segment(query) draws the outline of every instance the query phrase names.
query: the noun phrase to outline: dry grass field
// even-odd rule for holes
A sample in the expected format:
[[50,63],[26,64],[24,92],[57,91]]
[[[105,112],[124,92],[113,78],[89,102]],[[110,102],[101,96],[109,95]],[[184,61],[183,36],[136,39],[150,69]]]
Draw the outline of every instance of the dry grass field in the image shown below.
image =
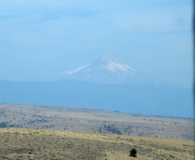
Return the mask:
[[[88,134],[76,132],[43,130],[23,129],[0,129],[0,160],[194,160],[194,141],[187,140],[167,139],[153,138],[126,136],[110,135],[96,134]],[[138,153],[138,158],[129,158],[129,152],[132,148],[136,148]]]

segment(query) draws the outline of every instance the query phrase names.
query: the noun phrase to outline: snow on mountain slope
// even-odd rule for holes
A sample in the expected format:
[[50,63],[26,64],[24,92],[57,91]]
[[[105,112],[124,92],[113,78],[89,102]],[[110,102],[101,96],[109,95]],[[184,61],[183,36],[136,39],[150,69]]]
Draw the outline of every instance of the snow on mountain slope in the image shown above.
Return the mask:
[[74,79],[88,81],[104,83],[123,83],[134,76],[136,72],[136,70],[128,64],[120,63],[111,59],[99,59],[94,62],[90,64],[80,66],[76,68],[64,71],[63,73],[64,77],[70,79]]

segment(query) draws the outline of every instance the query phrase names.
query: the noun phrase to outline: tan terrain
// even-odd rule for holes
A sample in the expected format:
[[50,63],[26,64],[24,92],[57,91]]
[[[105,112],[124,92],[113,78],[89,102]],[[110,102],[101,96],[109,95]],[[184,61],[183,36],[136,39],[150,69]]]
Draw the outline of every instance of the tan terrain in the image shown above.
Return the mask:
[[[194,160],[194,141],[186,140],[167,139],[125,136],[94,134],[78,133],[78,132],[38,130],[28,129],[0,129],[0,160],[132,160]],[[133,148],[137,149],[138,154],[138,158],[133,158],[129,157],[129,152]]]

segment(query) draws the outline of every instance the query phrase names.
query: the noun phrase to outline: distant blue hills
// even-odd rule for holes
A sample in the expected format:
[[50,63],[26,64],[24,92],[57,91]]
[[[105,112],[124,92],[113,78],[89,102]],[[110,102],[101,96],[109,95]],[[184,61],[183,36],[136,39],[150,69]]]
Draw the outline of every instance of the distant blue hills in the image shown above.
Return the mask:
[[105,84],[92,83],[75,80],[61,80],[63,81],[43,82],[27,82],[5,81],[0,81],[0,103],[28,104],[35,105],[63,106],[66,107],[83,107],[95,109],[101,109],[108,110],[126,112],[133,114],[157,115],[164,116],[189,117],[192,117],[193,113],[192,93],[191,89],[185,88],[179,88],[167,86],[160,86],[158,87],[149,83],[144,85],[127,84],[123,85]]

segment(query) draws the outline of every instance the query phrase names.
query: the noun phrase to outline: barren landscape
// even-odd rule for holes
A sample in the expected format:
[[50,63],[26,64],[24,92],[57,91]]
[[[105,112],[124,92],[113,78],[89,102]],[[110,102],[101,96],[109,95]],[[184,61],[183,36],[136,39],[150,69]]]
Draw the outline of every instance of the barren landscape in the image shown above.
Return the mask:
[[152,137],[170,138],[183,139],[188,139],[192,140],[194,138],[193,131],[193,119],[187,118],[178,118],[164,117],[152,116],[130,115],[126,113],[116,112],[110,112],[101,110],[83,109],[79,109],[56,107],[51,107],[20,105],[11,105],[5,104],[0,106],[0,128],[25,128],[42,129],[46,129],[66,131],[73,131],[87,133],[115,134],[120,135]]
[[[25,129],[0,129],[0,160],[135,160],[185,160],[192,160],[194,159],[193,155],[194,143],[195,142],[186,140],[164,139],[155,138],[133,137],[121,136],[79,133],[77,132],[39,130]],[[137,158],[133,158],[129,157],[129,152],[132,148],[136,148],[138,154]]]
[[[129,160],[133,159],[144,160],[194,160],[194,152],[193,119],[187,118],[177,118],[153,116],[130,115],[126,113],[116,112],[110,112],[101,110],[64,108],[60,107],[35,106],[2,104],[0,107],[0,160]],[[133,148],[137,150],[137,158],[133,158],[129,156],[129,152]]]

